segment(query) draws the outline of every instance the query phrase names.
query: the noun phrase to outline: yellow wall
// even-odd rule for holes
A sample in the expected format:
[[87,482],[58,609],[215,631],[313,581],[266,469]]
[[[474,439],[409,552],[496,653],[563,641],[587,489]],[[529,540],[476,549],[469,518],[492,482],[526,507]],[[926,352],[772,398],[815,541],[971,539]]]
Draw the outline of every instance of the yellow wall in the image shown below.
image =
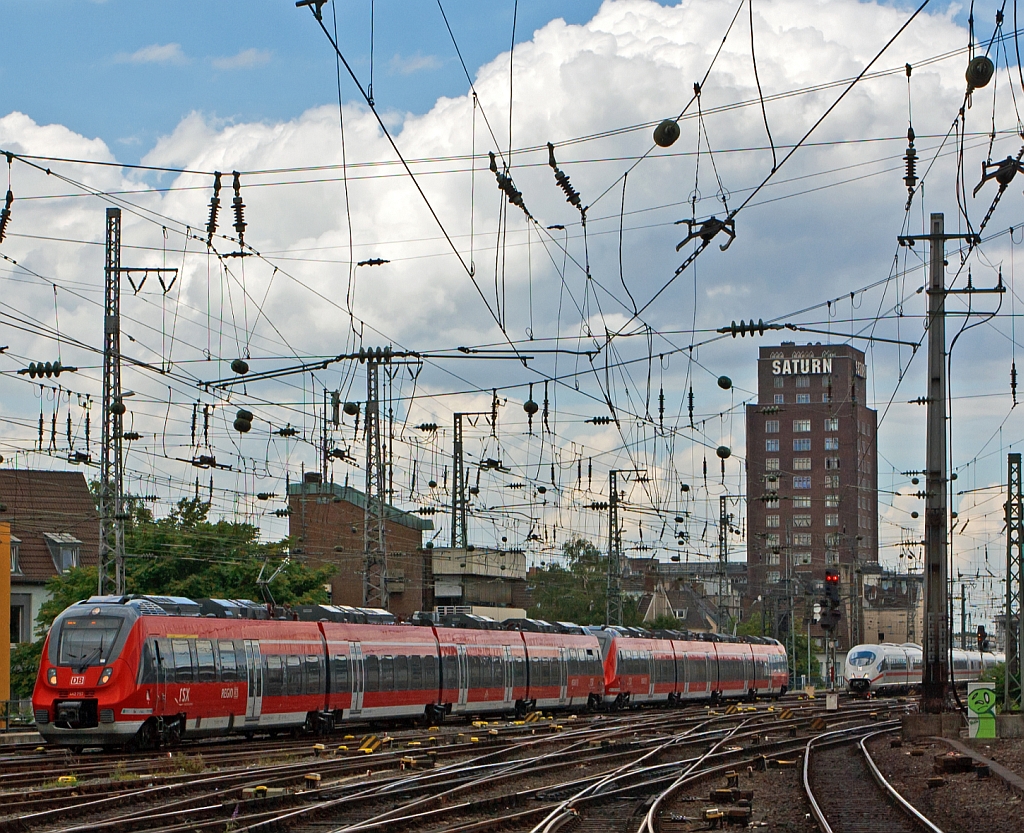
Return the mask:
[[[11,536],[10,523],[0,522],[0,635],[10,632],[10,605],[11,595],[10,572],[10,558]],[[10,648],[0,649],[0,701],[10,700]]]

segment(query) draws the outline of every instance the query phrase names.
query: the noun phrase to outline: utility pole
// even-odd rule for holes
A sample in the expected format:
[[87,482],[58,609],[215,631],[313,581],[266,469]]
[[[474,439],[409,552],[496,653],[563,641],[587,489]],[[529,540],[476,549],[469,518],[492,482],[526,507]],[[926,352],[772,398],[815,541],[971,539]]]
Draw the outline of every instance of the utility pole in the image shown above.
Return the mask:
[[609,470],[609,534],[608,557],[608,581],[605,624],[610,625],[622,625],[621,575],[621,532],[618,515],[618,491],[617,480],[618,470]]
[[466,491],[466,472],[464,459],[463,422],[464,417],[472,417],[491,416],[493,432],[496,421],[496,409],[492,408],[492,412],[462,412],[454,414],[453,432],[452,481],[451,502],[452,514],[451,549],[465,549],[469,546],[468,535],[468,509],[469,501]]
[[367,398],[365,407],[364,430],[366,449],[365,474],[363,602],[367,606],[388,609],[389,601],[387,582],[387,558],[385,528],[386,503],[384,453],[380,422],[380,409],[379,370],[382,363],[389,360],[378,355],[368,355],[365,362],[367,377]]
[[122,272],[142,275],[139,290],[149,273],[178,274],[175,268],[121,267],[121,209],[112,207],[106,209],[104,296],[104,326],[101,453],[99,495],[100,535],[98,557],[98,595],[124,594],[124,554],[123,456],[122,449],[124,404],[121,383],[120,319],[120,280]]
[[1007,499],[1005,507],[1006,533],[1006,585],[1005,630],[1006,635],[1004,689],[1004,710],[1009,711],[1021,703],[1022,678],[1020,653],[1024,640],[1024,622],[1021,615],[1022,543],[1024,545],[1024,498],[1022,494],[1022,457],[1020,452],[1008,453]]
[[719,535],[719,567],[717,603],[719,621],[718,625],[720,633],[726,625],[727,614],[723,607],[723,598],[726,579],[728,556],[728,534],[731,520],[728,511],[728,495],[720,495]]
[[102,423],[99,504],[100,523],[98,595],[110,592],[120,595],[124,589],[124,556],[122,492],[123,488],[122,417],[126,409],[122,401],[119,309],[120,305],[120,287],[121,211],[117,208],[107,208],[106,215]]
[[947,549],[947,377],[945,327],[945,301],[947,294],[959,293],[1003,291],[1002,285],[995,290],[977,290],[970,286],[963,290],[947,290],[945,286],[945,240],[964,239],[974,243],[978,242],[977,235],[945,234],[943,213],[933,213],[930,217],[930,233],[926,235],[899,237],[900,245],[912,245],[917,239],[929,240],[928,323],[928,371],[926,445],[925,563],[924,568],[925,604],[925,623],[923,637],[923,673],[921,711],[925,713],[940,713],[945,710],[949,681],[949,619]]
[[468,543],[467,536],[468,523],[467,514],[467,498],[465,490],[463,432],[463,413],[455,413],[453,431],[453,452],[452,489],[451,493],[452,511],[451,549],[465,549]]

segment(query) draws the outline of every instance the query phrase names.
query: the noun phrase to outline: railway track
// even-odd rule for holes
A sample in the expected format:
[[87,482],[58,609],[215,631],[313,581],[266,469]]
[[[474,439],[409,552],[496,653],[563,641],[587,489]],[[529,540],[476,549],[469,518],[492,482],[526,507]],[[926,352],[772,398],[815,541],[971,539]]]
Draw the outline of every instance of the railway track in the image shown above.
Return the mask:
[[[61,831],[65,833],[125,833],[142,829],[172,833],[191,831],[287,831],[319,833],[329,830],[404,830],[457,832],[488,829],[530,830],[561,807],[564,821],[581,830],[636,830],[654,798],[690,770],[693,776],[768,755],[791,755],[804,744],[812,721],[821,716],[822,703],[808,701],[723,709],[641,711],[576,720],[549,720],[531,725],[493,723],[451,727],[442,744],[429,748],[419,745],[422,735],[411,731],[370,755],[326,749],[314,756],[311,740],[261,749],[259,744],[239,744],[202,752],[203,772],[166,772],[166,754],[149,758],[154,770],[128,781],[97,777],[73,787],[8,791],[0,797],[0,832]],[[848,703],[830,722],[866,722],[898,704],[875,702],[870,704]],[[123,765],[119,756],[98,754],[78,759],[109,768]],[[320,780],[309,784],[304,776],[315,771]]]
[[[882,775],[869,754],[866,741],[890,729],[853,736],[843,733],[830,733],[807,741],[804,760],[804,787],[814,816],[823,833],[941,833],[943,832],[901,796]],[[812,752],[815,760],[811,765]]]

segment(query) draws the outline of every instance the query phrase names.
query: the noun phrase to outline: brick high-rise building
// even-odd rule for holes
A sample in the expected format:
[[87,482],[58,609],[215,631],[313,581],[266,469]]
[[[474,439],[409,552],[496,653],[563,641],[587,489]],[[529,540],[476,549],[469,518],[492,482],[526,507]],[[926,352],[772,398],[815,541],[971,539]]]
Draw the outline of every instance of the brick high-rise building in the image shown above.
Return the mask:
[[748,598],[772,596],[779,582],[791,577],[804,587],[824,577],[827,566],[842,566],[846,576],[857,563],[878,562],[876,412],[866,406],[866,369],[864,353],[848,345],[797,345],[789,341],[777,347],[760,347],[758,367],[758,402],[746,408],[748,541]]

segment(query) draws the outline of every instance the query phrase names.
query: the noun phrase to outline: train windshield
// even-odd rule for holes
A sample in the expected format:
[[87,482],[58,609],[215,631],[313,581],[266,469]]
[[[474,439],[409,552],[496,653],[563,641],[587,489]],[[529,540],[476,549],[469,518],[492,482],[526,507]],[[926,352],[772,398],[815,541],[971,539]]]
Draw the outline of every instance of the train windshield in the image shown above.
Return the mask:
[[874,651],[862,649],[852,652],[848,658],[848,663],[854,667],[862,667],[871,665],[877,660],[877,656]]
[[61,625],[57,664],[81,668],[106,664],[111,657],[111,652],[123,623],[123,619],[107,616],[67,619]]

